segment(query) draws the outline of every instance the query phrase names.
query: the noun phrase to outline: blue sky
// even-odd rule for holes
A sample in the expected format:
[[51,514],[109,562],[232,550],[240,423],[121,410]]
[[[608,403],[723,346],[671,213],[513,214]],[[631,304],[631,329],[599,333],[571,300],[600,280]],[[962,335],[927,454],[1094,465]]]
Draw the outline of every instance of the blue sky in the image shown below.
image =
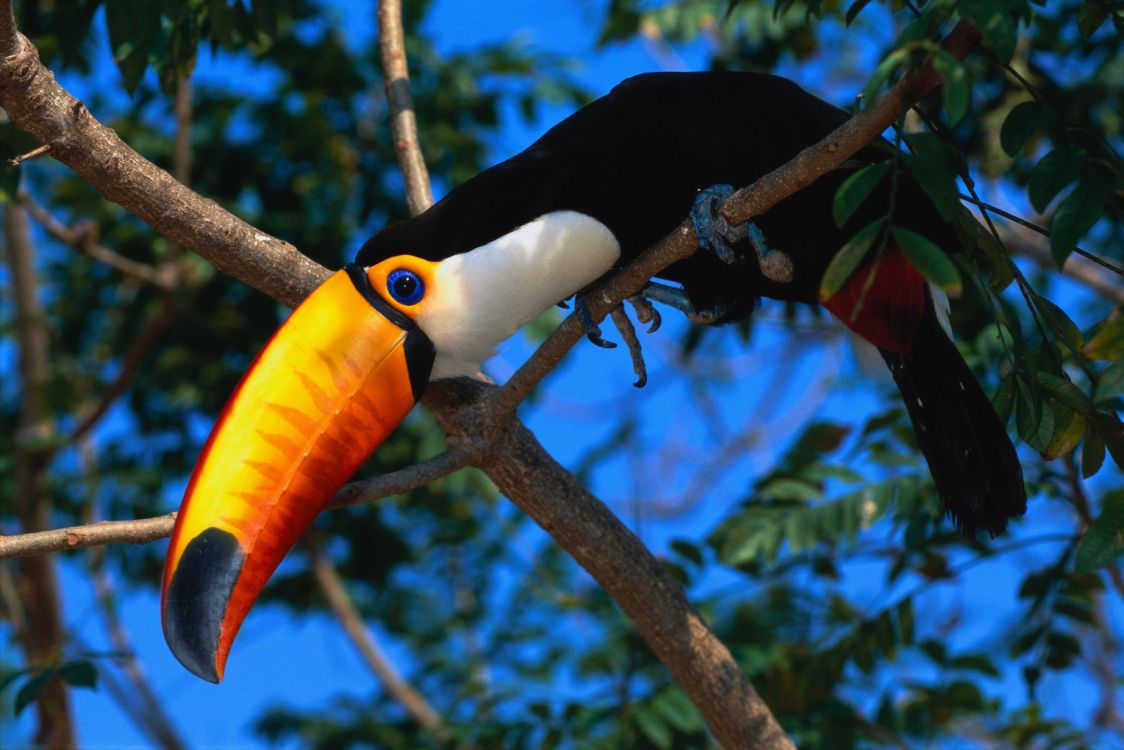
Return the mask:
[[[841,337],[810,331],[801,336],[810,342],[794,360],[777,361],[793,334],[778,322],[779,307],[766,304],[751,347],[727,341],[718,348],[734,360],[730,381],[715,391],[720,417],[731,427],[764,414],[768,438],[750,449],[728,468],[727,475],[695,510],[667,523],[653,516],[631,500],[661,492],[671,498],[691,485],[698,464],[692,462],[691,444],[705,444],[715,426],[696,415],[683,415],[680,405],[692,401],[670,352],[683,328],[670,314],[664,332],[645,341],[652,371],[646,391],[633,390],[631,368],[623,349],[604,351],[583,344],[548,382],[543,400],[523,414],[549,450],[565,465],[571,465],[610,428],[597,420],[597,409],[608,403],[644,411],[643,430],[653,444],[676,432],[684,445],[683,468],[671,473],[672,484],[655,487],[622,480],[652,457],[634,456],[609,463],[596,473],[593,487],[657,550],[677,535],[702,537],[727,510],[720,497],[743,495],[750,477],[766,469],[811,415],[852,420],[879,410],[885,393],[867,383],[871,375],[857,367]],[[293,620],[280,608],[256,607],[240,633],[222,686],[207,685],[182,669],[167,650],[160,631],[158,600],[152,591],[132,592],[122,598],[122,614],[132,630],[141,660],[180,730],[193,746],[223,748],[260,746],[248,727],[264,708],[280,703],[318,707],[338,693],[368,694],[372,679],[333,620],[322,615]],[[481,4],[438,0],[426,26],[440,49],[450,52],[517,36],[532,46],[583,60],[577,75],[590,89],[601,93],[628,76],[663,67],[640,43],[593,49],[602,2],[496,0],[487,4],[486,24],[481,18]],[[924,600],[925,614],[936,617],[959,608],[982,617],[962,631],[960,648],[990,648],[996,619],[1016,617],[1014,591],[1029,559],[1040,560],[1041,549],[978,567],[960,583],[939,590]],[[83,748],[143,747],[143,739],[103,692],[75,691],[73,697]],[[493,144],[495,161],[518,151],[569,110],[548,107],[540,121],[529,125],[514,115]],[[63,566],[67,621],[77,625],[91,619],[94,608],[81,560],[73,558]],[[1087,683],[1078,675],[1062,683],[1048,678],[1043,688],[1060,714],[1078,715],[1087,711]],[[371,9],[337,0],[331,5],[350,41],[357,46],[375,33]],[[782,70],[822,96],[834,94],[817,88],[831,73],[829,61],[823,59],[798,67],[788,62]],[[517,336],[487,368],[500,381],[532,351],[525,339]],[[203,56],[197,74],[199,85],[222,84],[242,74],[226,60]],[[882,593],[879,568],[857,565],[847,570],[848,584],[860,599],[866,587]],[[1032,504],[1033,520],[1018,530],[1019,539],[1048,531],[1061,509]],[[31,730],[29,713],[16,724],[0,726],[0,742],[12,747]],[[700,67],[706,51],[698,46],[678,51],[684,69]],[[1015,678],[993,688],[1015,702],[1023,696],[1022,684]],[[117,80],[103,45],[99,68],[106,84]],[[1074,311],[1082,325],[1093,322],[1093,312]],[[389,642],[393,657],[407,664],[410,658]],[[1063,283],[1061,294],[1072,299],[1081,291]],[[517,541],[530,547],[542,543],[542,536]],[[731,583],[720,576],[710,584],[716,589]],[[1122,607],[1114,601],[1111,614],[1119,621]],[[809,409],[794,421],[792,409]],[[251,78],[242,85],[269,85]],[[861,53],[874,59],[874,45]]]

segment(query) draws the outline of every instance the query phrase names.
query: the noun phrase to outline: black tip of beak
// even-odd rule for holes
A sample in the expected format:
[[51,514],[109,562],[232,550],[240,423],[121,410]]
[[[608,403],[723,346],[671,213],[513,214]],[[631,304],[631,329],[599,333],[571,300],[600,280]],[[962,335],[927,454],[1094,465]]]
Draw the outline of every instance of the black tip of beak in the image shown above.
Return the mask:
[[230,597],[243,565],[244,554],[233,534],[217,528],[208,528],[187,545],[173,574],[166,593],[164,620],[164,632],[167,643],[178,660],[189,670],[201,678],[216,684],[220,681],[216,661],[221,629]]

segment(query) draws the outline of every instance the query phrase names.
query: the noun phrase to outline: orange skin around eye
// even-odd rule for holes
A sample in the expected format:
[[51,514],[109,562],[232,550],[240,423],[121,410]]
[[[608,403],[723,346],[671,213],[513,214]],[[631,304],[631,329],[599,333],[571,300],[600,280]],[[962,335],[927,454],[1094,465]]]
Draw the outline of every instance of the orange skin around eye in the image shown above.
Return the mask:
[[418,276],[427,291],[433,288],[437,263],[412,256],[398,256],[386,260],[368,269],[367,274],[373,288],[381,295],[396,309],[412,318],[417,314],[418,306],[424,299],[413,305],[405,305],[396,300],[389,290],[387,285],[388,275],[397,270],[404,270],[412,272]]

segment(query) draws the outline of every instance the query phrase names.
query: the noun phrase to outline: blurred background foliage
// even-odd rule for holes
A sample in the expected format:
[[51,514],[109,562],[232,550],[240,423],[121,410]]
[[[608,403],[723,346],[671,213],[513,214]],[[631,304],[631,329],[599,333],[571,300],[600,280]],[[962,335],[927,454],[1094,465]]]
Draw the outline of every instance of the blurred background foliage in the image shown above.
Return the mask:
[[[1031,501],[1027,518],[998,540],[965,540],[946,521],[894,390],[839,358],[840,331],[816,310],[776,304],[737,329],[672,329],[646,341],[664,382],[632,396],[624,370],[584,411],[567,366],[526,409],[534,427],[564,412],[587,426],[558,437],[574,470],[608,498],[664,559],[800,747],[1102,747],[1124,743],[1121,679],[1124,432],[1116,415],[1124,388],[1124,322],[1120,276],[1094,266],[1099,288],[1061,277],[1056,268],[1079,248],[1118,267],[1124,262],[1124,55],[1124,6],[1111,0],[1039,4],[1008,0],[855,1],[613,0],[576,3],[599,50],[642,44],[657,67],[676,68],[689,58],[714,68],[783,72],[848,109],[930,54],[956,18],[971,18],[985,33],[985,47],[962,63],[938,57],[948,85],[903,120],[903,163],[951,218],[961,212],[969,249],[954,260],[964,288],[953,317],[962,352],[1018,436]],[[287,747],[709,747],[702,720],[607,597],[480,475],[467,470],[402,497],[322,515],[316,530],[364,618],[394,645],[400,668],[445,720],[445,731],[421,730],[377,681],[324,703],[279,705],[245,719],[257,743]],[[18,5],[18,23],[66,85],[79,88],[91,111],[149,159],[175,169],[174,134],[190,125],[190,186],[330,267],[338,267],[369,232],[405,214],[375,45],[349,45],[342,30],[350,13],[375,14],[366,4],[241,0],[28,0]],[[49,343],[49,371],[35,387],[48,406],[50,429],[19,449],[41,456],[52,525],[152,516],[172,509],[213,418],[284,310],[169,243],[48,158],[2,169],[4,203],[33,215],[37,281]],[[518,41],[484,44],[449,55],[434,46],[424,1],[406,3],[407,44],[420,137],[439,194],[494,162],[500,133],[540,128],[595,96],[576,60]],[[53,679],[105,691],[129,660],[84,646],[101,625],[93,614],[77,621],[54,661],[28,664],[16,649],[15,622],[3,632],[3,723]],[[26,396],[16,372],[15,308],[6,287],[0,323],[0,490],[5,534],[19,530],[6,499],[14,497],[19,413]],[[89,574],[136,592],[157,586],[164,545],[116,546],[90,558]],[[369,475],[408,465],[441,450],[441,432],[425,413],[414,413],[362,472]],[[264,596],[299,618],[326,607],[300,547]],[[89,256],[92,243],[156,270],[164,284],[139,281]],[[980,197],[1052,230],[1049,241],[991,212],[988,224],[958,196]],[[218,55],[229,77],[189,86],[198,59]],[[0,143],[5,159],[36,145],[5,122]],[[50,218],[69,231],[69,243],[45,231]],[[733,409],[750,384],[754,409]],[[107,44],[117,71],[97,63]],[[89,418],[117,390],[103,420]],[[175,115],[177,94],[190,116]]]

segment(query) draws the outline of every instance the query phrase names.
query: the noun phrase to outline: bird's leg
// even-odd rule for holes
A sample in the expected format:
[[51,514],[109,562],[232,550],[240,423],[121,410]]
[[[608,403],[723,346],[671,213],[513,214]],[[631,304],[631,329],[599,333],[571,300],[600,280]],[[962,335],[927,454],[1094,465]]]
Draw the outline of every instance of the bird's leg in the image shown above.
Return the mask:
[[637,379],[634,383],[634,387],[641,388],[646,385],[647,379],[646,364],[644,360],[640,343],[636,331],[628,317],[623,305],[617,305],[610,313],[612,319],[628,348]]
[[702,190],[696,198],[690,213],[700,248],[712,253],[725,263],[732,265],[738,261],[738,256],[731,244],[747,239],[755,251],[762,274],[769,280],[780,283],[790,283],[793,278],[793,263],[786,254],[778,250],[769,248],[763,234],[752,221],[732,226],[720,212],[721,203],[734,192],[734,187],[724,184],[716,184]]
[[574,309],[583,327],[586,336],[590,342],[602,348],[616,348],[616,344],[612,342],[604,340],[601,334],[601,329],[594,320],[593,317],[585,300],[583,291],[574,295]]

